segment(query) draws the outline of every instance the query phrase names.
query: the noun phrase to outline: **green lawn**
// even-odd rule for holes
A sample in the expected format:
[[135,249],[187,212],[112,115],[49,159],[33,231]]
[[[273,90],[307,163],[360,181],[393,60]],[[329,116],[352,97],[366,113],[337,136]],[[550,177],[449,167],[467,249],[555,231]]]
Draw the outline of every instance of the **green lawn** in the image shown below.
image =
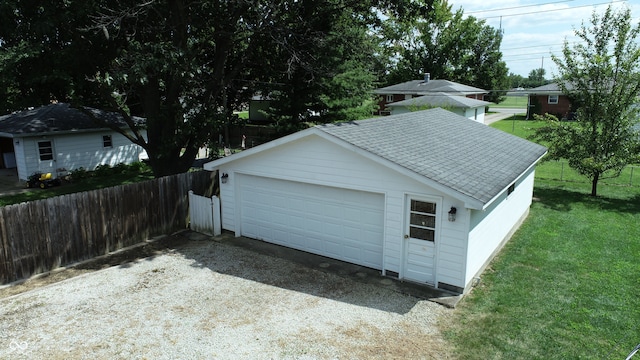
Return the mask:
[[[590,197],[590,183],[584,178],[573,181],[550,180],[541,169],[537,172],[534,199],[529,217],[482,276],[481,284],[462,300],[455,312],[455,320],[444,324],[445,334],[460,359],[623,359],[640,341],[640,217],[640,187],[603,184],[599,186],[599,198]],[[535,123],[528,122],[522,127],[533,127]],[[508,124],[497,124],[499,128]]]
[[63,182],[62,185],[49,188],[43,190],[38,188],[30,189],[27,192],[14,195],[8,195],[0,197],[0,206],[4,206],[24,202],[43,199],[66,194],[74,193],[138,182],[155,178],[149,167],[142,165],[138,167],[134,164],[122,171],[110,170],[105,170],[102,174],[98,172],[87,172],[84,178],[68,182]]
[[526,96],[506,96],[506,99],[502,102],[496,105],[495,107],[506,108],[526,108],[528,103],[528,97]]

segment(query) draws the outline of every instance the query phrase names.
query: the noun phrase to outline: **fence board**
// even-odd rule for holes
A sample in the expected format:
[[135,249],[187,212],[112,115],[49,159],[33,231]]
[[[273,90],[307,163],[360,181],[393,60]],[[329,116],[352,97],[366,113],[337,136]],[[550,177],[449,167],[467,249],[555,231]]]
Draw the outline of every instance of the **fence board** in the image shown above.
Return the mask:
[[0,208],[0,284],[5,284],[62,266],[117,250],[140,242],[157,235],[170,233],[188,227],[188,190],[193,189],[198,195],[211,190],[214,178],[206,170],[165,177],[144,182],[73,194],[7,206]]

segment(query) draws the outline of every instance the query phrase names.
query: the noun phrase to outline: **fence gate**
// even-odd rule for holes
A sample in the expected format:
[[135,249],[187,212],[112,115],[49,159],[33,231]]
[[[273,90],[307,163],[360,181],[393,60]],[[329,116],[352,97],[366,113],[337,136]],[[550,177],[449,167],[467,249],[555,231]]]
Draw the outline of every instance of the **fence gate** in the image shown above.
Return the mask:
[[215,236],[222,234],[221,233],[220,203],[218,197],[214,196],[210,198],[193,194],[193,191],[189,191],[189,202],[190,224],[191,230]]

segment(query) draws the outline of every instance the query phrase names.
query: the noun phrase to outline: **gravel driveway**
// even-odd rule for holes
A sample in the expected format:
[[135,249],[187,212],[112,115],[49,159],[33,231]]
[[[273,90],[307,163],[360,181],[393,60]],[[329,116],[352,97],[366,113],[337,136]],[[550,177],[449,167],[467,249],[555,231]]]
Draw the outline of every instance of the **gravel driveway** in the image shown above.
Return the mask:
[[452,310],[438,304],[398,293],[380,286],[363,283],[306,267],[284,259],[255,253],[245,249],[213,241],[191,242],[168,253],[89,273],[0,300],[0,358],[19,359],[398,359],[444,359],[450,357],[435,322],[451,315]]

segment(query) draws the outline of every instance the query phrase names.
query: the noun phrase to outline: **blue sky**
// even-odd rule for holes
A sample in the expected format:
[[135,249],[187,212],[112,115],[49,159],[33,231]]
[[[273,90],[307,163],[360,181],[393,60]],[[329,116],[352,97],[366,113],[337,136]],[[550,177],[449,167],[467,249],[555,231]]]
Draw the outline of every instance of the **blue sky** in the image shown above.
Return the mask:
[[503,28],[504,34],[501,49],[503,53],[503,59],[509,68],[509,72],[527,77],[531,70],[542,67],[546,70],[546,78],[550,79],[557,70],[551,58],[551,54],[561,55],[562,44],[566,38],[570,43],[574,38],[572,29],[580,27],[583,20],[587,25],[594,10],[598,13],[602,13],[610,3],[615,9],[626,6],[631,9],[634,23],[639,22],[640,10],[640,0],[627,1],[613,0],[540,0],[536,1],[516,0],[449,0],[452,10],[463,9],[465,14],[481,19],[485,19],[488,24],[496,28]]

